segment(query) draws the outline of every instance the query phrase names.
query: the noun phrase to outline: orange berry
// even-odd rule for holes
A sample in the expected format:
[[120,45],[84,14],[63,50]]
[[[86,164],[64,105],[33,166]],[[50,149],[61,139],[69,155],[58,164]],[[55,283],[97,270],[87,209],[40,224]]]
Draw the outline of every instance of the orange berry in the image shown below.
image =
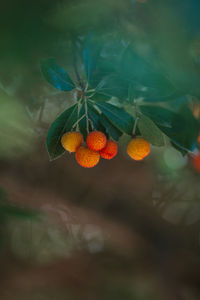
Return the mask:
[[110,139],[107,143],[105,148],[104,148],[100,151],[100,155],[102,158],[110,160],[111,159],[115,157],[118,151],[118,148],[117,143],[111,140]]
[[100,159],[100,155],[99,152],[94,151],[86,147],[82,146],[80,147],[79,147],[75,154],[75,157],[79,165],[86,168],[91,168],[97,165]]
[[106,145],[107,141],[105,134],[99,131],[91,131],[87,136],[86,141],[88,148],[95,151],[99,151],[103,149]]
[[197,154],[191,157],[191,162],[194,169],[198,172],[200,172],[200,154]]
[[144,159],[150,152],[150,146],[149,142],[145,140],[146,139],[140,137],[136,137],[129,142],[127,146],[127,152],[129,156],[133,159],[138,161]]
[[200,133],[197,140],[198,142],[199,144],[200,142]]
[[83,135],[79,132],[68,132],[64,134],[61,139],[61,143],[64,149],[70,152],[76,152],[76,151],[83,143]]

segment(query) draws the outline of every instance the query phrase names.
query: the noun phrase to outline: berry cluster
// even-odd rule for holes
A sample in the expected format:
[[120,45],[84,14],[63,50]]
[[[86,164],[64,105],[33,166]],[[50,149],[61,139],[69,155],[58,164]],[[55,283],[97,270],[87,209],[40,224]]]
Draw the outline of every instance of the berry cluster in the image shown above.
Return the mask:
[[82,134],[79,132],[68,132],[63,135],[61,139],[61,143],[64,149],[70,152],[75,152],[75,156],[78,163],[83,167],[87,168],[91,168],[97,165],[101,157],[105,159],[111,159],[116,156],[118,149],[117,144],[111,140],[107,140],[105,134],[99,131],[92,131],[87,135],[86,142],[87,147],[83,145],[84,141]]
[[[61,139],[61,143],[64,149],[70,152],[75,152],[75,158],[79,165],[86,168],[91,168],[95,166],[99,163],[101,157],[109,160],[115,157],[118,151],[117,143],[111,140],[107,140],[106,135],[100,131],[93,131],[88,134],[86,140],[86,146],[83,145],[84,143],[83,135],[79,132],[75,131],[73,132],[68,132],[63,135]],[[127,146],[127,152],[130,157],[135,160],[141,160],[147,156],[150,152],[150,146],[148,142],[144,139],[140,137],[136,137],[129,142]]]

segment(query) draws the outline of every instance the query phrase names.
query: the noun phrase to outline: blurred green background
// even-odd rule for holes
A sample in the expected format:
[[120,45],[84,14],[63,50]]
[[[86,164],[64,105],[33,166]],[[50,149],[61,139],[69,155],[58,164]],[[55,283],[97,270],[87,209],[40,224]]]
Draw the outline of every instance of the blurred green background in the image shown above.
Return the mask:
[[199,76],[200,36],[199,1],[157,0],[136,1],[132,0],[106,0],[37,1],[7,0],[0,4],[0,179],[0,247],[0,299],[5,300],[29,299],[33,300],[92,299],[140,300],[153,299],[199,299],[200,295],[200,188],[199,183],[200,173],[192,166],[190,156],[183,156],[172,147],[153,148],[151,157],[141,163],[136,163],[127,158],[125,151],[126,136],[121,139],[118,157],[110,162],[102,161],[96,168],[89,170],[83,169],[76,164],[73,156],[68,153],[57,161],[49,162],[45,146],[45,140],[49,125],[60,113],[74,102],[74,95],[60,92],[47,84],[41,75],[39,64],[42,58],[53,57],[74,76],[72,68],[73,39],[82,38],[93,30],[108,41],[110,37],[131,42],[143,56],[149,56],[153,50],[158,62],[164,62],[162,66],[170,75],[175,85],[191,89],[196,98],[195,115],[199,119],[199,107],[198,98],[200,94]]

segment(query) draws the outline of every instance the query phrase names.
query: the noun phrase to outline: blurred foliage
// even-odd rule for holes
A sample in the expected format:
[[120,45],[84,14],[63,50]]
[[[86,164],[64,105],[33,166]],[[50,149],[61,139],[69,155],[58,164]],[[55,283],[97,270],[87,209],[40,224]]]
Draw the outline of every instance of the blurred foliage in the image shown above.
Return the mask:
[[0,239],[1,251],[7,243],[8,238],[6,237],[7,231],[7,227],[8,225],[9,227],[13,220],[22,220],[26,219],[27,220],[37,219],[39,216],[38,212],[23,208],[18,205],[12,203],[8,201],[7,193],[6,193],[4,189],[0,188],[0,218],[1,226]]
[[[83,2],[79,1],[75,1],[64,1],[58,4],[47,19],[48,23],[57,28],[68,34],[69,36],[74,35],[84,35],[88,32],[95,29],[100,31],[104,33],[107,30],[111,30],[114,28],[118,27],[117,20],[119,16],[128,10],[131,6],[130,1],[124,0],[126,1],[121,0],[113,1],[115,0],[106,1],[104,0],[100,2],[97,1],[87,0]],[[102,28],[102,24],[104,25]]]
[[1,89],[0,94],[0,101],[1,105],[0,114],[0,128],[1,126],[0,137],[1,141],[0,148],[0,158],[15,158],[21,156],[35,150],[34,149],[35,137],[33,126],[33,123],[28,119],[27,113],[23,106],[17,98],[9,96],[3,91]]

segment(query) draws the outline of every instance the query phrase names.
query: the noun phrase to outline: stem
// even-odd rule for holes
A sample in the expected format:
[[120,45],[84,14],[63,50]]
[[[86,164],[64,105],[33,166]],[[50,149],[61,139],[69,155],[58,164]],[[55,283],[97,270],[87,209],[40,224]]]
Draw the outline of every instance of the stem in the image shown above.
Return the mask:
[[91,90],[87,90],[87,92],[95,92],[97,90],[93,89],[89,89]]
[[[80,112],[82,104],[81,105],[82,96],[78,103],[78,119],[80,115]],[[76,131],[80,130],[79,129],[79,121],[80,121],[79,119],[76,125]]]
[[[73,124],[72,129],[79,124],[79,123],[86,115],[85,114],[80,118]],[[76,128],[76,132],[78,130],[77,126]]]
[[85,85],[84,91],[85,93],[88,89],[88,82],[86,82],[86,87]]
[[135,136],[137,125],[137,123],[139,119],[138,115],[135,120],[134,127],[133,128],[132,135]]
[[91,119],[89,119],[89,120],[92,130],[94,130],[94,128],[93,123]]
[[96,93],[94,93],[89,96],[88,97],[88,98],[92,98]]
[[85,109],[86,123],[86,128],[88,134],[89,132],[89,125],[88,110],[87,103],[87,99],[85,96]]
[[138,113],[136,100],[134,98],[134,105],[136,118],[135,121],[132,133],[133,136],[135,136],[137,125],[139,118]]

